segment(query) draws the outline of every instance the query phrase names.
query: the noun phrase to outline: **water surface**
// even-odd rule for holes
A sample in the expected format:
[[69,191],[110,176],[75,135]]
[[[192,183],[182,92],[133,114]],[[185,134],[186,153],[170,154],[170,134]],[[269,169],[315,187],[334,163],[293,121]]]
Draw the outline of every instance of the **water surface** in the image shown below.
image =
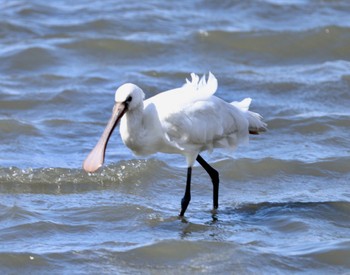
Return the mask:
[[[0,189],[0,271],[5,274],[24,273],[47,274],[163,274],[203,273],[236,274],[348,274],[350,267],[350,156],[350,95],[350,26],[348,1],[269,0],[216,2],[201,0],[188,2],[136,1],[35,1],[2,1],[0,12]],[[221,174],[220,207],[216,212],[212,212],[212,187],[209,179],[201,167],[194,167],[192,200],[184,219],[177,218],[186,178],[185,162],[182,156],[160,154],[146,159],[137,158],[123,145],[117,131],[111,139],[106,156],[106,166],[95,174],[82,172],[81,164],[100,136],[112,109],[115,89],[124,82],[132,82],[142,87],[148,97],[168,89],[181,86],[191,72],[202,74],[212,71],[219,80],[218,96],[228,101],[241,100],[246,97],[253,97],[251,109],[262,114],[269,126],[269,132],[251,139],[250,144],[232,153],[223,151],[204,156]]]

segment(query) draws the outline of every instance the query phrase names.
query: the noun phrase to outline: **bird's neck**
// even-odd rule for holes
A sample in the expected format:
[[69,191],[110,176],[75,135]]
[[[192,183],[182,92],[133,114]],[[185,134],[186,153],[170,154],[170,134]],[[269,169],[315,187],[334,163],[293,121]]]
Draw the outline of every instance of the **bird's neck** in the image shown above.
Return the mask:
[[125,115],[127,131],[131,134],[135,134],[140,131],[142,127],[143,113],[143,108],[139,108],[128,111]]
[[143,146],[143,140],[142,138],[144,134],[143,115],[143,105],[142,108],[138,108],[131,110],[127,112],[126,113],[121,122],[120,129],[120,133],[124,143],[125,143],[127,147],[134,151],[138,151],[138,147]]

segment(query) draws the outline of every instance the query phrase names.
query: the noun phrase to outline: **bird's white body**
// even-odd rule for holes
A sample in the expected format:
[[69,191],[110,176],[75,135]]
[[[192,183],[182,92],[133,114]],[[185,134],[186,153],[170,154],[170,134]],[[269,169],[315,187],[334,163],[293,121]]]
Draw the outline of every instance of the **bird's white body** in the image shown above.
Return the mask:
[[[125,113],[120,122],[120,132],[123,142],[137,155],[148,155],[158,152],[183,154],[186,158],[188,166],[192,166],[198,154],[206,149],[210,151],[214,148],[229,148],[234,149],[237,145],[248,142],[250,127],[259,130],[264,129],[266,125],[261,120],[261,116],[248,110],[251,99],[246,99],[241,102],[228,103],[213,95],[217,89],[217,80],[210,72],[208,81],[203,77],[200,81],[198,75],[192,74],[192,81],[188,81],[183,87],[163,92],[144,101],[140,100]],[[126,84],[131,86],[124,90],[122,85],[116,93],[116,102],[124,99],[123,93],[130,94],[134,97],[143,99],[144,95],[142,90],[132,84]],[[135,89],[141,95],[125,90]]]
[[123,142],[137,155],[147,155],[159,152],[183,154],[186,158],[188,167],[185,194],[181,202],[181,209],[180,216],[183,216],[191,199],[191,174],[193,164],[196,160],[208,173],[213,183],[213,205],[216,210],[218,206],[219,184],[219,173],[202,158],[199,153],[205,150],[211,150],[215,148],[229,148],[234,149],[237,145],[247,142],[250,134],[257,134],[266,130],[266,125],[259,114],[249,111],[250,97],[240,102],[228,103],[213,95],[217,89],[217,79],[210,73],[207,81],[203,76],[200,80],[197,75],[191,73],[192,79],[182,87],[161,93],[144,101],[144,92],[137,86],[128,82],[117,89],[115,96],[115,103],[111,117],[100,139],[83,163],[84,171],[93,172],[103,165],[107,143],[116,125],[120,122],[120,132]]

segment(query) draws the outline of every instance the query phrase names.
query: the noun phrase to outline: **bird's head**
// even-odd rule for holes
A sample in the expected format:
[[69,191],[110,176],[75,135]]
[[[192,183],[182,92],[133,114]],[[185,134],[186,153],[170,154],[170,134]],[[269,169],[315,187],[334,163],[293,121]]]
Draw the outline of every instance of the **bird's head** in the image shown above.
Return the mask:
[[115,104],[112,111],[112,115],[100,139],[94,148],[90,153],[85,160],[83,164],[83,169],[88,172],[92,172],[96,171],[100,167],[101,167],[104,161],[105,152],[108,141],[114,130],[116,126],[125,113],[134,110],[139,107],[143,105],[144,94],[142,90],[137,86],[128,82],[127,84],[124,84],[118,88],[115,94]]
[[132,110],[136,108],[143,103],[144,97],[144,93],[141,88],[140,89],[137,85],[130,83],[126,83],[121,86],[116,90],[115,95],[115,101],[116,105],[124,105],[127,110]]

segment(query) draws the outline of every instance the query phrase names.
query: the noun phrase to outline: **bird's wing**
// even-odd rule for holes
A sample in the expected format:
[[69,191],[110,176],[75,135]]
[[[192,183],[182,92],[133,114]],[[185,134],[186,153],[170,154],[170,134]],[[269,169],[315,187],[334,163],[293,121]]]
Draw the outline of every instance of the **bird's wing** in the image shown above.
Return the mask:
[[164,138],[180,150],[198,152],[205,150],[210,150],[217,147],[234,149],[238,144],[247,142],[248,140],[250,119],[254,122],[259,118],[250,115],[248,110],[251,99],[246,99],[241,102],[228,103],[214,96],[217,88],[217,81],[214,75],[210,73],[207,81],[204,76],[200,79],[196,74],[191,74],[192,80],[187,80],[186,84],[179,88],[161,93],[145,101],[145,111],[149,105],[154,106],[155,111],[159,120],[163,133]]
[[144,101],[144,109],[147,114],[149,109],[152,109],[154,113],[151,116],[157,116],[163,130],[163,137],[180,150],[186,149],[183,146],[185,142],[189,139],[188,133],[192,123],[191,120],[200,121],[200,117],[198,115],[197,119],[193,117],[192,106],[199,103],[198,102],[207,100],[217,91],[217,80],[213,74],[210,73],[207,80],[204,75],[201,79],[196,74],[191,73],[191,81],[186,79],[186,83],[181,87],[160,93]]
[[163,117],[161,123],[169,141],[173,142],[176,146],[185,150],[196,151],[211,150],[218,147],[225,148],[230,148],[234,149],[238,144],[246,142],[248,138],[248,120],[241,110],[214,96],[204,100],[199,100],[194,102],[190,105],[185,106],[178,112],[170,113],[165,117]]

